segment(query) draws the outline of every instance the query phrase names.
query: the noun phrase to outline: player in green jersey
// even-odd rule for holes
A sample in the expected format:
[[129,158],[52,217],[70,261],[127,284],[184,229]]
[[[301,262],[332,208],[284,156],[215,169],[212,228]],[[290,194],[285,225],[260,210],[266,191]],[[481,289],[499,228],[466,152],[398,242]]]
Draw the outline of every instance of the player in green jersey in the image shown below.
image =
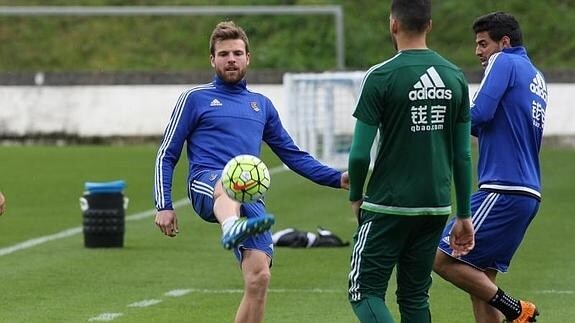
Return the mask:
[[[349,300],[356,315],[363,322],[394,322],[385,302],[385,295],[392,270],[397,265],[397,298],[402,322],[431,322],[428,300],[432,267],[438,242],[447,219],[451,212],[451,187],[454,180],[457,205],[457,220],[452,231],[451,243],[455,256],[467,254],[474,246],[474,232],[470,217],[471,171],[469,100],[467,83],[460,69],[426,46],[426,37],[431,28],[431,0],[393,0],[391,6],[390,27],[393,43],[398,53],[393,57],[369,69],[363,81],[360,97],[353,115],[357,119],[349,158],[350,198],[353,210],[358,217],[359,225],[355,235],[349,280]],[[379,129],[380,137],[375,164],[364,194],[363,190],[370,164],[370,150]]]

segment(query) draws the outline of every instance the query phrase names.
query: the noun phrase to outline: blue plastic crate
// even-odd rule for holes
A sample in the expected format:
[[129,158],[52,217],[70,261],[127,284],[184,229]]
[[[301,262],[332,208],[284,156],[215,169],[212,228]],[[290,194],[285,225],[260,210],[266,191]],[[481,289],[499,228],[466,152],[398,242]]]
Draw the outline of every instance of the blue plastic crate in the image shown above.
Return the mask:
[[126,186],[125,180],[115,180],[117,181],[103,182],[86,182],[84,186],[87,193],[91,194],[94,193],[121,193]]

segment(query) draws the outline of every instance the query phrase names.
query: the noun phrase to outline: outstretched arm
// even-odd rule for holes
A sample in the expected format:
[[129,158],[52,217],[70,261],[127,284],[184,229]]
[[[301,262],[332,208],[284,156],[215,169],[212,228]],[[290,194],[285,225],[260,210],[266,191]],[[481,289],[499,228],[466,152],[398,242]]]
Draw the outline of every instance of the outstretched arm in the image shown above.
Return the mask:
[[296,145],[291,137],[283,126],[276,110],[270,102],[270,108],[268,111],[268,119],[265,126],[263,139],[277,156],[292,170],[298,174],[318,184],[335,188],[345,188],[347,175],[336,169],[328,166],[320,162],[307,152],[302,150]]

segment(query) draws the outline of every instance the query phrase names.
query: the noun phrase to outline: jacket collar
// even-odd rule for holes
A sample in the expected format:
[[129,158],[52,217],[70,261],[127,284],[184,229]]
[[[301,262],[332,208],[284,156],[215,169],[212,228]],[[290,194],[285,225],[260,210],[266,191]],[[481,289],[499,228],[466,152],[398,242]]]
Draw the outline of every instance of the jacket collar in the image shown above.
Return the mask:
[[243,79],[240,81],[236,83],[228,83],[224,81],[216,75],[214,77],[214,81],[213,81],[217,88],[220,88],[230,92],[238,93],[243,91],[247,89],[247,83],[245,79]]

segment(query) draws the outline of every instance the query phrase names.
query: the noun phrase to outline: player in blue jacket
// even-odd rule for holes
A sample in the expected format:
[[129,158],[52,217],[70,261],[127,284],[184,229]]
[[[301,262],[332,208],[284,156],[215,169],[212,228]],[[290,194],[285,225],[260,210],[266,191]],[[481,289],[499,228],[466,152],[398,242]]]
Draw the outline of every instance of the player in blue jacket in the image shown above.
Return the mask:
[[533,303],[513,298],[495,285],[497,272],[507,272],[513,255],[519,246],[529,225],[537,213],[541,197],[541,187],[539,157],[547,103],[547,88],[543,75],[531,62],[522,43],[521,29],[515,18],[507,13],[497,12],[479,17],[474,23],[473,28],[476,34],[476,53],[485,69],[484,77],[472,101],[471,110],[472,135],[478,138],[479,151],[478,170],[479,191],[472,196],[472,217],[476,235],[475,248],[467,255],[456,258],[451,256],[452,251],[448,240],[452,222],[445,228],[436,257],[434,269],[439,275],[470,294],[476,322],[501,322],[501,313],[508,322],[534,322],[539,311]]
[[298,148],[282,125],[277,111],[270,100],[263,95],[249,90],[244,79],[250,59],[249,42],[245,32],[232,22],[221,22],[215,27],[210,40],[210,59],[216,75],[211,83],[195,87],[182,93],[173,111],[157,154],[155,169],[154,194],[157,211],[155,223],[166,236],[174,237],[178,232],[177,219],[171,199],[172,176],[183,147],[186,143],[189,170],[188,179],[188,195],[197,214],[206,221],[220,223],[223,231],[222,242],[225,248],[233,250],[241,265],[245,285],[244,294],[236,315],[235,322],[263,322],[273,249],[270,228],[274,221],[266,212],[263,199],[255,203],[241,204],[229,198],[224,191],[220,181],[221,172],[227,162],[233,157],[242,154],[259,156],[263,140],[286,165],[297,173],[319,184],[336,188],[349,188],[348,172],[342,172],[322,164],[307,153]]

